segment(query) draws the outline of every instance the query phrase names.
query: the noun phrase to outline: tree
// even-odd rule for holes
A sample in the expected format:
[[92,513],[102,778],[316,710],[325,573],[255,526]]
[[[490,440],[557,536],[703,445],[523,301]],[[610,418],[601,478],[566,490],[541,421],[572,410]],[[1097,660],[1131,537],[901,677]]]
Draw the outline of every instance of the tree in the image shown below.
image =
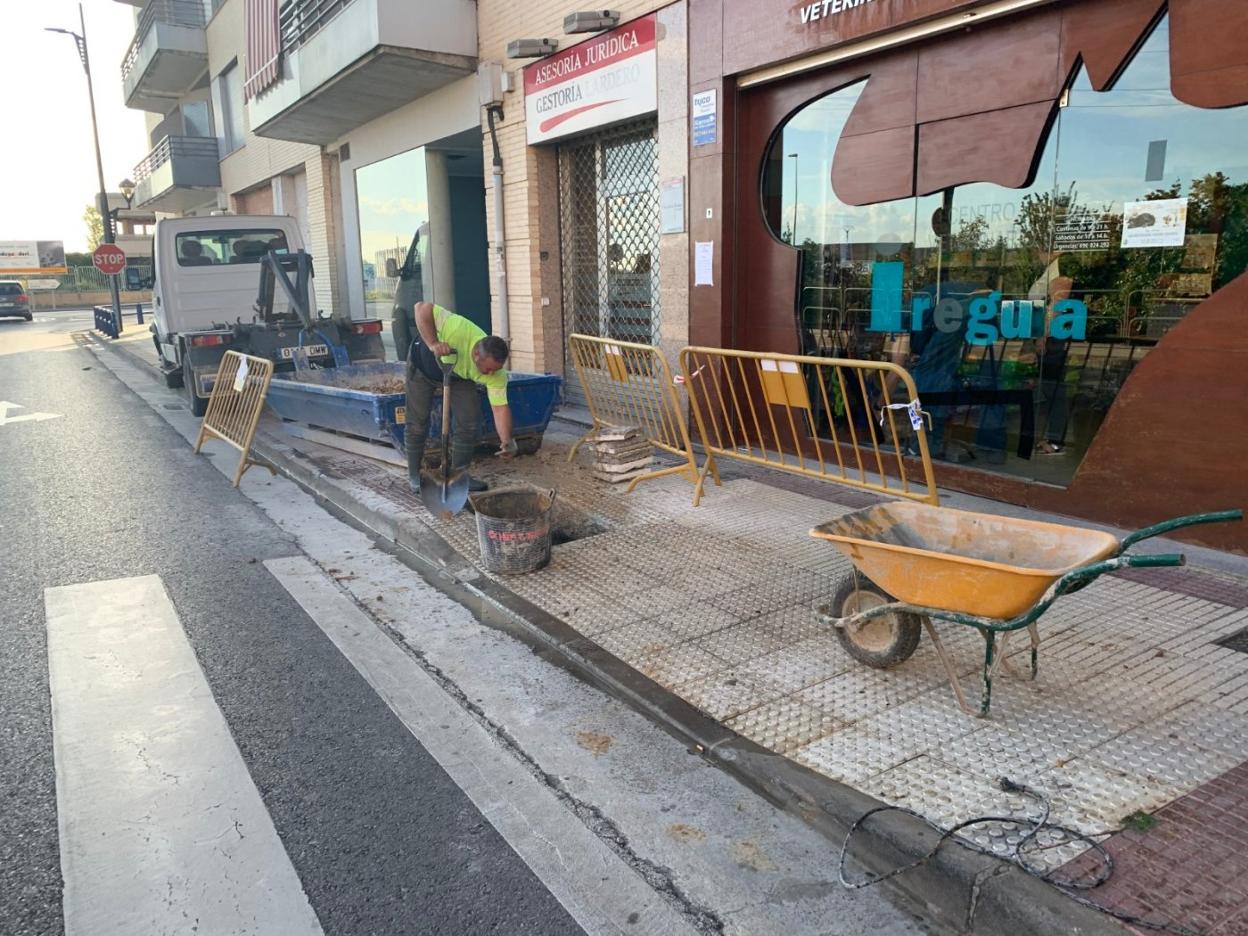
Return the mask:
[[94,251],[103,241],[103,222],[98,208],[93,204],[88,204],[85,208],[82,218],[87,227],[87,238],[89,250]]

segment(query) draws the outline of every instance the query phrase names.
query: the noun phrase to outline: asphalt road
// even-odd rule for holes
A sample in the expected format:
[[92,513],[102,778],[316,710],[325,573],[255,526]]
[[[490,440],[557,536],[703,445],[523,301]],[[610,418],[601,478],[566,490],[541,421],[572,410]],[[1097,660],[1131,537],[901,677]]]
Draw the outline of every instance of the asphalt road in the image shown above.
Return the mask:
[[[62,932],[56,777],[49,692],[44,590],[51,587],[148,575],[160,576],[259,793],[326,933],[581,932],[577,924],[262,563],[300,554],[295,544],[202,458],[197,459],[170,426],[68,337],[84,326],[81,312],[41,313],[35,323],[0,321],[0,401],[9,404],[0,414],[0,608],[0,909],[0,929],[11,936]],[[53,414],[53,418],[14,419],[34,413]]]

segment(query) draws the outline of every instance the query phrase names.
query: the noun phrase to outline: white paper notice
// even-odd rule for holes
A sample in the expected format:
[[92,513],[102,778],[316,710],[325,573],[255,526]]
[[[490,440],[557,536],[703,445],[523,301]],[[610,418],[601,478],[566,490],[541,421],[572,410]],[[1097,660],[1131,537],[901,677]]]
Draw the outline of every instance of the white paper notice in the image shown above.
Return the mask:
[[247,378],[249,374],[249,360],[244,356],[238,367],[233,385],[234,392],[242,392],[245,386]]
[[714,246],[713,242],[695,242],[695,286],[713,286],[712,275]]
[[1124,202],[1121,248],[1137,248],[1179,246],[1184,246],[1188,202],[1187,198]]

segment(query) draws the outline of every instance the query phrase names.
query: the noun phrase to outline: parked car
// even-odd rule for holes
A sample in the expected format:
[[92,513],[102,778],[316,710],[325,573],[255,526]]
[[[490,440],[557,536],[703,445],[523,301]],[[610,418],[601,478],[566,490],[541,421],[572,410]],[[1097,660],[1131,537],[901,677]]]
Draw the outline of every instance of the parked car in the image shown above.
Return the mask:
[[22,284],[15,280],[0,280],[0,317],[22,317],[28,322],[32,321],[33,317],[30,298]]

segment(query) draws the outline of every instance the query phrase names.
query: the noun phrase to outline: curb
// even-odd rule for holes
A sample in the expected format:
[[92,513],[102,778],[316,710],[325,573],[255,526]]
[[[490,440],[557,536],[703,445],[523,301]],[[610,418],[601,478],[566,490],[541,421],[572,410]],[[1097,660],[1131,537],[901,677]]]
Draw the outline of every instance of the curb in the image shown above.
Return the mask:
[[[544,658],[569,670],[637,711],[777,807],[798,816],[829,839],[829,847],[839,849],[852,823],[881,801],[814,772],[743,737],[642,675],[560,620],[481,573],[420,519],[398,516],[389,501],[349,481],[327,475],[282,442],[258,434],[252,448],[256,456],[305,489],[340,519],[383,541],[402,561],[494,626],[499,626],[522,638]],[[1078,936],[1121,936],[1126,930],[1113,918],[1073,902],[1056,889],[1007,862],[978,853],[955,842],[945,843],[935,857],[892,879],[886,884],[927,921],[949,932],[991,936],[1051,936],[1054,932]],[[855,863],[876,875],[917,860],[934,848],[939,835],[915,817],[895,812],[883,814],[858,832]],[[150,363],[124,345],[104,345],[149,370],[154,380],[162,379]]]

